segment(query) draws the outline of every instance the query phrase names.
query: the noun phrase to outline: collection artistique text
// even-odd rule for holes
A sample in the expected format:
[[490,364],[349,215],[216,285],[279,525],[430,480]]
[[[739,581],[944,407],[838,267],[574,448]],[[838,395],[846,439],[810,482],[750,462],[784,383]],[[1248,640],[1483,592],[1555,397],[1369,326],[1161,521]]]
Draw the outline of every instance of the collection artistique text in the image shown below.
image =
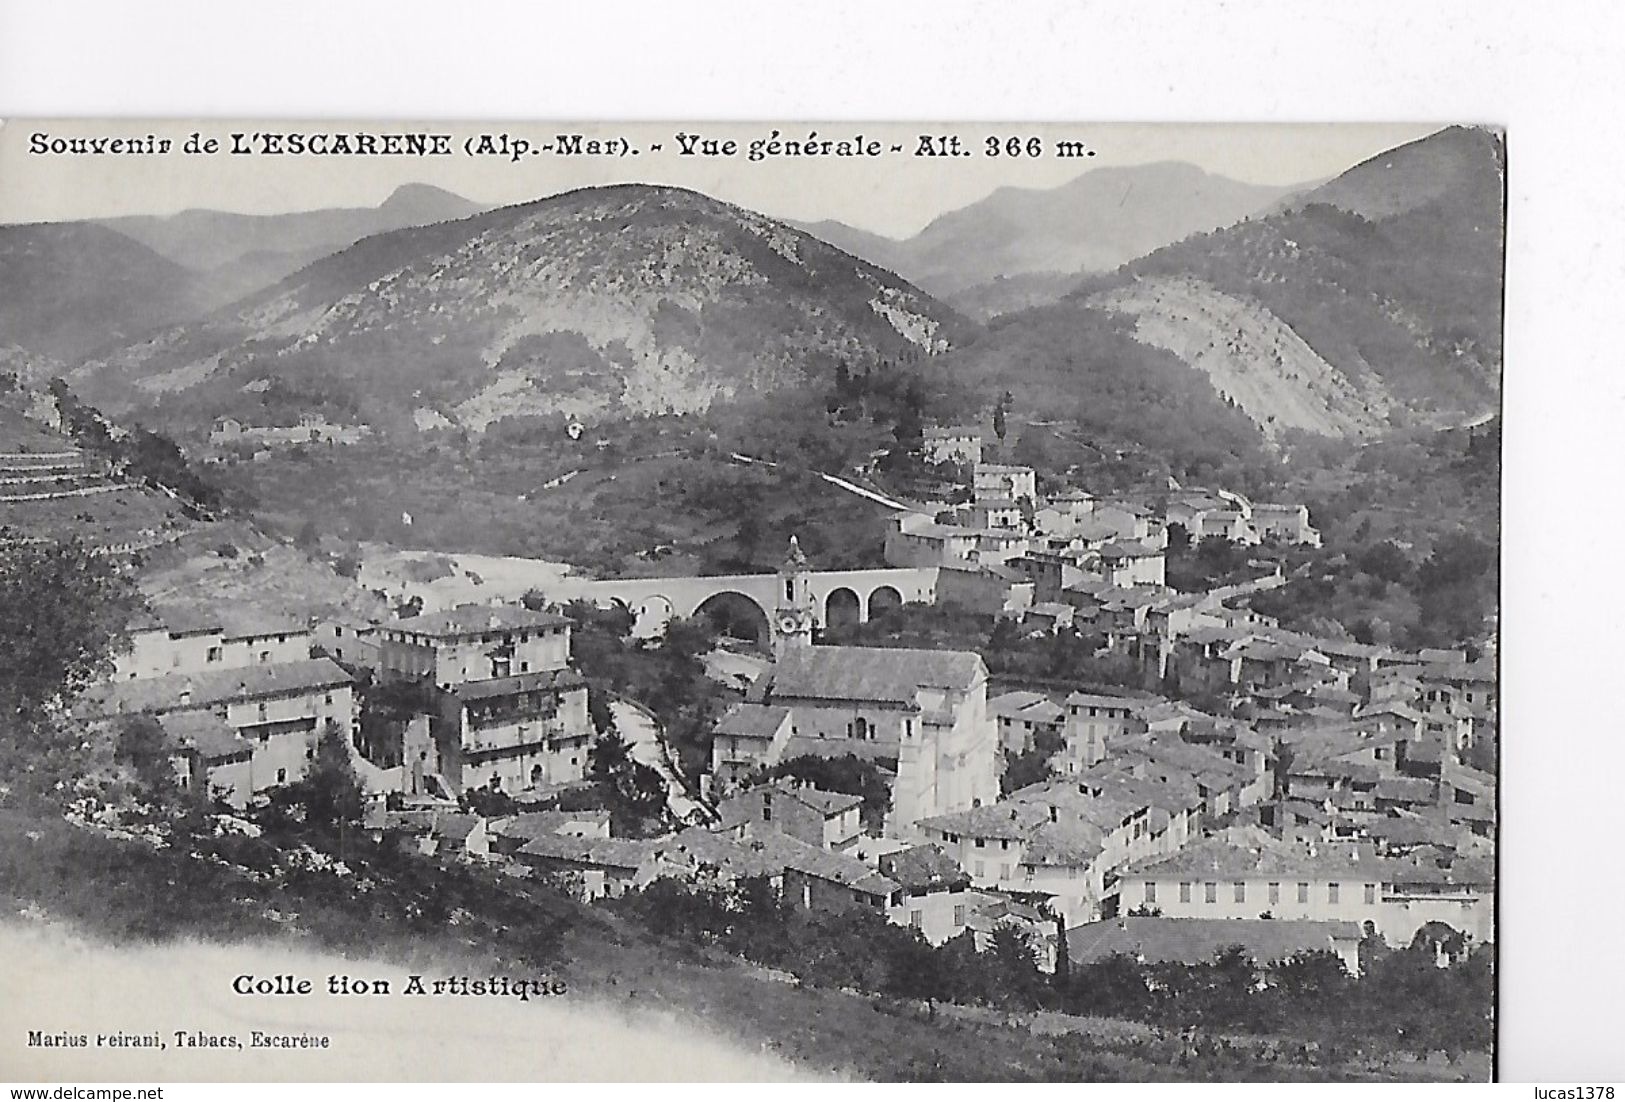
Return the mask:
[[[560,996],[569,993],[563,980],[541,978],[447,976],[430,980],[418,974],[409,975],[398,992],[390,980],[360,978],[334,974],[326,977],[325,994],[337,996],[418,995],[441,996],[489,996],[515,998],[522,1002],[538,997]],[[231,989],[235,994],[259,996],[307,996],[318,992],[315,981],[289,974],[266,977],[244,974],[233,978]]]

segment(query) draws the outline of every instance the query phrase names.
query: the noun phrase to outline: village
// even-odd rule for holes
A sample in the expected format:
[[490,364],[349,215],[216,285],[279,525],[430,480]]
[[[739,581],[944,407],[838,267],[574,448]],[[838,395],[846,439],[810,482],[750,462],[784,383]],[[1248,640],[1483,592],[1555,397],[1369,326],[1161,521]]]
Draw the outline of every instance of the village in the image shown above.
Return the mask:
[[[1425,930],[1443,964],[1494,938],[1496,675],[1493,650],[1409,650],[1287,631],[1251,599],[1284,583],[1280,562],[1260,558],[1248,579],[1185,593],[1165,584],[1169,545],[1223,541],[1243,550],[1320,543],[1306,506],[1256,503],[1220,487],[1125,500],[1075,486],[1043,495],[1033,467],[985,460],[978,428],[941,426],[925,430],[926,458],[961,472],[957,502],[894,503],[882,570],[838,576],[812,571],[793,536],[777,574],[697,586],[687,607],[675,608],[661,579],[586,583],[563,576],[518,600],[439,605],[403,588],[389,595],[403,615],[373,620],[272,618],[236,608],[157,607],[130,626],[132,646],[77,707],[87,721],[153,717],[167,738],[177,784],[237,810],[309,775],[325,737],[338,739],[366,796],[363,830],[440,861],[479,864],[558,886],[587,901],[617,898],[660,881],[709,886],[765,882],[785,905],[810,913],[870,910],[938,945],[968,934],[979,949],[1016,930],[1044,971],[1125,953],[1147,963],[1206,961],[1219,947],[1240,946],[1261,963],[1325,950],[1357,975],[1362,941],[1407,948]],[[638,636],[655,640],[724,589],[760,613],[754,644],[716,649],[706,662],[727,702],[708,730],[709,759],[695,776],[637,699],[590,700],[595,670],[577,659],[572,601],[629,610]],[[932,605],[984,614],[1026,639],[1086,631],[1127,684],[1014,683],[974,650],[842,645],[826,636]],[[609,740],[658,780],[658,828],[623,830],[620,815],[588,798]]]

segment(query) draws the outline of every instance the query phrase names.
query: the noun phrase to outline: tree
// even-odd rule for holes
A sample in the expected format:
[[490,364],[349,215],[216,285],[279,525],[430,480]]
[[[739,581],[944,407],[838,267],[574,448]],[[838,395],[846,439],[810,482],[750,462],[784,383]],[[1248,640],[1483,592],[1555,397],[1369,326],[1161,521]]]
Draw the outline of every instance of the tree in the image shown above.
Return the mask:
[[0,708],[8,718],[70,701],[93,682],[111,672],[114,656],[126,642],[128,623],[140,602],[134,586],[105,559],[94,555],[76,539],[39,543],[9,542],[0,547],[0,650],[7,658],[0,672]]
[[1002,446],[1006,436],[1006,419],[1009,409],[1013,406],[1014,400],[1013,394],[1007,390],[1002,395],[995,409],[994,430]]
[[791,777],[825,792],[834,792],[861,797],[863,801],[860,813],[865,828],[878,833],[890,804],[891,786],[889,778],[875,762],[849,754],[836,757],[809,755],[793,757],[773,766],[769,777]]
[[94,555],[75,539],[35,543],[11,542],[0,544],[0,688],[0,765],[0,786],[10,786],[32,797],[42,797],[84,776],[97,747],[79,724],[67,718],[67,707],[93,682],[111,672],[115,655],[126,645],[128,622],[140,603],[135,586],[106,559]]
[[355,773],[344,735],[336,723],[329,721],[319,737],[314,761],[308,775],[295,787],[299,801],[303,804],[307,825],[335,828],[360,820],[364,798],[363,789]]
[[617,832],[640,832],[645,821],[663,819],[666,807],[665,782],[654,769],[636,760],[627,741],[613,730],[598,737],[588,754],[588,776],[603,795],[613,817],[619,821]]
[[114,752],[115,761],[128,766],[142,786],[155,795],[174,788],[175,776],[170,764],[170,751],[169,740],[157,719],[147,715],[124,716],[118,724]]

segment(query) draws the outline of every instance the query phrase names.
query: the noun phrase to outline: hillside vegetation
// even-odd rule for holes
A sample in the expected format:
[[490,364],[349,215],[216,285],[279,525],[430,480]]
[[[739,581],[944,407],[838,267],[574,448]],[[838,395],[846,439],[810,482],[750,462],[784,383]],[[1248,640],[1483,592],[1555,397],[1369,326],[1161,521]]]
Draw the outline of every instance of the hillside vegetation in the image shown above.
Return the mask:
[[438,425],[482,431],[504,417],[591,418],[704,410],[715,401],[822,376],[840,359],[873,360],[944,350],[964,323],[953,312],[894,277],[771,219],[678,188],[626,185],[577,191],[456,221],[370,237],[198,325],[177,327],[79,369],[72,378],[92,399],[119,408],[145,408],[166,423],[196,426],[226,413],[258,425],[295,411],[322,413],[335,422],[363,422],[398,437]]

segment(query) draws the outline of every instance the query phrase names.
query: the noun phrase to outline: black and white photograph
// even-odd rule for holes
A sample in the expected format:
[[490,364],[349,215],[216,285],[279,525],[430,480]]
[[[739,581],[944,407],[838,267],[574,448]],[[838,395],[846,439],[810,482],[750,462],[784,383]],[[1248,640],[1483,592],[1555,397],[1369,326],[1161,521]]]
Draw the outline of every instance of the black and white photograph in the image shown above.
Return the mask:
[[0,133],[0,1078],[20,1081],[1488,1082],[1496,1073],[1503,308],[1508,142],[1493,123],[435,122],[7,119]]

